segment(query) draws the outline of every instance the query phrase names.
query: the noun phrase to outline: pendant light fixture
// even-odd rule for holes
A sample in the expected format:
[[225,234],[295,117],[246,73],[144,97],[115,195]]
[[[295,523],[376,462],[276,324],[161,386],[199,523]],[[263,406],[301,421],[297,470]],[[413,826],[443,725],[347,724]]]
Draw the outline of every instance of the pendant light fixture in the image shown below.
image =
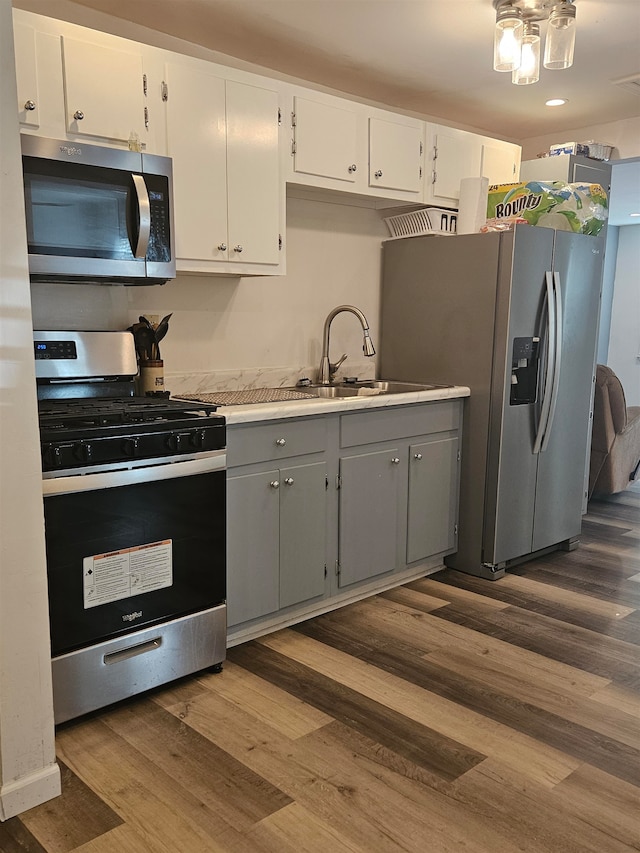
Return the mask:
[[524,26],[524,33],[522,42],[521,59],[519,67],[514,70],[512,74],[512,83],[519,85],[526,85],[538,82],[540,73],[540,30],[539,25],[528,22]]
[[539,81],[541,41],[540,36],[540,22],[548,21],[544,54],[544,67],[550,69],[564,69],[572,66],[574,53],[576,10],[572,0],[493,0],[496,11],[496,23],[494,39],[494,69],[498,71],[512,71],[512,83],[526,85]]

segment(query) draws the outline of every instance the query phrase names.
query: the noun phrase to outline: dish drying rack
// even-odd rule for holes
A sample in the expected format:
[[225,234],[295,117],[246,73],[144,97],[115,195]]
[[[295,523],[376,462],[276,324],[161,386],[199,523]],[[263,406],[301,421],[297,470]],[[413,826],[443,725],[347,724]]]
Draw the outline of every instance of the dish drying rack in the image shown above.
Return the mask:
[[423,208],[383,218],[390,234],[390,239],[396,239],[427,234],[445,234],[452,235],[456,233],[458,211],[435,208]]

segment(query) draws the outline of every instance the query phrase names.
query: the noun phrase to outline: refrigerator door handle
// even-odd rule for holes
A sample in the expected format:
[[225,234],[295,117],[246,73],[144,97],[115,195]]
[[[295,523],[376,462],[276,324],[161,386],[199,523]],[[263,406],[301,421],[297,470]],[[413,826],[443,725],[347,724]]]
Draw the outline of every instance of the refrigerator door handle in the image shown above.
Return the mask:
[[547,319],[547,354],[544,379],[544,393],[542,402],[538,427],[532,451],[534,455],[540,454],[543,438],[548,424],[551,401],[551,388],[553,380],[556,356],[556,302],[554,287],[553,274],[548,270],[545,274]]
[[556,322],[555,335],[556,338],[554,368],[549,413],[543,441],[541,448],[542,453],[546,450],[550,439],[558,397],[561,363],[563,344],[563,314],[562,295],[560,278],[558,272],[553,272],[553,286],[555,301],[555,324]]

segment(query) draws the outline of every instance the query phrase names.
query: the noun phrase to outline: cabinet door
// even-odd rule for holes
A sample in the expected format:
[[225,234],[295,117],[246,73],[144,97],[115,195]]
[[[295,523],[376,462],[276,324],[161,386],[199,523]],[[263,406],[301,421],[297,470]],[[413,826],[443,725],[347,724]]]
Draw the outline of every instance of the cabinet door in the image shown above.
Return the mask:
[[421,158],[422,154],[422,126],[415,126],[384,120],[369,118],[369,185],[374,187],[420,193],[422,186]]
[[426,191],[426,201],[441,204],[447,206],[457,206],[459,200],[460,180],[465,177],[480,176],[481,144],[481,137],[458,129],[435,126],[430,136],[429,154],[433,158],[431,179]]
[[280,608],[323,595],[325,588],[326,555],[325,551],[327,498],[325,462],[280,469]]
[[486,139],[481,145],[481,175],[488,178],[489,184],[509,183],[518,181],[520,158],[520,146],[495,140]]
[[229,477],[227,483],[227,510],[228,514],[227,537],[227,617],[229,627],[276,611],[279,606],[279,475],[277,470],[251,475]]
[[409,446],[409,481],[407,537],[407,563],[411,563],[441,552],[455,550],[458,497],[458,437],[448,437]]
[[175,63],[167,63],[165,70],[168,85],[167,116],[168,153],[173,159],[173,178],[176,257],[180,259],[227,260],[227,241],[226,121],[225,116],[225,81],[197,68],[188,67]]
[[131,53],[73,39],[63,36],[62,40],[67,129],[69,133],[122,141],[128,140],[133,130],[143,140],[145,134],[144,111],[143,67],[141,54]]
[[310,100],[296,96],[294,100],[295,124],[294,172],[335,179],[352,183],[356,181],[357,159],[357,118],[356,113],[343,108]]
[[340,462],[339,557],[340,570],[339,585],[343,587],[395,569],[397,556],[398,506],[398,493],[400,478],[400,461],[395,448],[387,450],[342,458]]
[[279,197],[278,93],[274,91],[235,82],[226,81],[228,229],[229,257],[242,262],[275,264],[279,262]]
[[14,34],[17,86],[18,108],[19,121],[22,126],[30,128],[39,128],[39,98],[37,72],[36,41],[36,34],[33,27],[17,22],[14,26]]

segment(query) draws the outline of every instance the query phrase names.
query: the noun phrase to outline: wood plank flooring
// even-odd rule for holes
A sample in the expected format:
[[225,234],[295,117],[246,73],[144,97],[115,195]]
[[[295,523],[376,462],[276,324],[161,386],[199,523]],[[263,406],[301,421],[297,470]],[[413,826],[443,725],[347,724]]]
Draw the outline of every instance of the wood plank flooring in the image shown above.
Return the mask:
[[580,547],[571,553],[557,552],[516,568],[494,584],[450,569],[230,650],[222,675],[199,674],[59,728],[57,746],[63,781],[63,796],[0,825],[0,853],[308,853],[384,853],[394,851],[429,853],[620,853],[640,850],[640,484],[619,495],[590,503]]

